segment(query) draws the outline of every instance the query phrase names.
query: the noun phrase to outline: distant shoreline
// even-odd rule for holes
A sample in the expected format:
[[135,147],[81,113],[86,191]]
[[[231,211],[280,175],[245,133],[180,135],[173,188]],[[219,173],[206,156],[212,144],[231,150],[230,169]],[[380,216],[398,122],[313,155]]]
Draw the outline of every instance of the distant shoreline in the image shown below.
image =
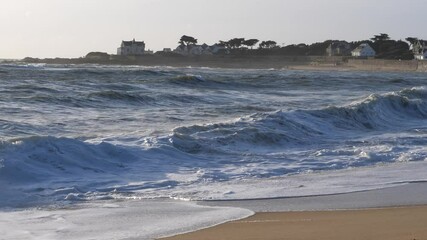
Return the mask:
[[25,58],[16,62],[25,63],[67,64],[92,64],[115,65],[165,66],[178,67],[208,67],[215,68],[246,69],[280,69],[303,70],[351,71],[375,71],[398,72],[427,72],[427,61],[407,60],[358,59],[353,59],[345,57],[309,56],[246,56],[224,55],[190,56],[160,56],[156,55],[136,56],[131,56],[123,57],[111,55],[111,58],[49,58],[45,59],[31,58]]

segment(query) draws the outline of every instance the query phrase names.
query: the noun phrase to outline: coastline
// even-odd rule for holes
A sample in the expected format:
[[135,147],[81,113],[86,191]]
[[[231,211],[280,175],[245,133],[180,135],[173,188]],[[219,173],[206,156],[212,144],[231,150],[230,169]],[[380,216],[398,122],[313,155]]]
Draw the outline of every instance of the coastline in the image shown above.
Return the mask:
[[[194,239],[230,240],[239,239],[267,240],[286,239],[317,239],[324,240],[352,239],[423,240],[427,239],[427,182],[419,182],[383,189],[334,195],[275,199],[205,202],[190,202],[167,199],[147,200],[121,200],[99,201],[74,205],[4,211],[0,212],[0,231],[5,239],[139,239],[189,240]],[[360,207],[349,208],[345,203],[345,198],[361,203]],[[202,205],[206,203],[214,205],[224,204],[216,207]],[[382,207],[371,207],[377,205]]]
[[150,55],[137,57],[135,56],[121,57],[112,55],[108,59],[97,58],[50,58],[46,59],[26,58],[14,62],[35,64],[36,63],[53,64],[76,64],[74,65],[87,64],[116,65],[133,65],[151,67],[161,66],[178,67],[202,67],[217,68],[240,69],[278,69],[301,70],[326,71],[362,71],[385,72],[427,72],[427,61],[407,60],[360,59],[354,59],[346,57],[306,56],[282,56],[278,55],[254,56],[215,55],[199,56],[166,56]]
[[252,210],[256,214],[247,218],[233,221],[193,232],[165,238],[161,240],[224,239],[230,240],[239,239],[257,239],[261,240],[288,239],[327,239],[331,240],[340,239],[378,239],[399,240],[403,239],[418,240],[427,239],[427,183],[421,182],[407,184],[395,187],[366,191],[342,194],[319,196],[271,199],[235,201],[223,201],[201,202],[201,205],[229,207],[239,207]]
[[372,239],[403,240],[421,240],[427,238],[427,205],[406,207],[375,209],[331,211],[287,212],[258,213],[248,218],[231,222],[195,232],[164,239],[165,240],[197,240],[201,239],[210,240],[222,239],[223,240],[237,240],[244,239],[261,240],[294,239],[338,240],[345,239],[355,240],[364,239],[368,240]]

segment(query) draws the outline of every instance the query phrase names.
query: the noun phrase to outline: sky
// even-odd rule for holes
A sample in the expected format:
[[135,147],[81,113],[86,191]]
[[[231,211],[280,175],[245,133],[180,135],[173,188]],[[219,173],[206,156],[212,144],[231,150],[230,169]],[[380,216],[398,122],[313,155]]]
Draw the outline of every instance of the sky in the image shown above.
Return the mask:
[[81,57],[92,51],[98,51],[115,54],[122,40],[130,40],[134,39],[146,42],[146,48],[156,51],[165,48],[175,48],[181,36],[185,34],[195,37],[201,43],[213,44],[221,40],[228,40],[235,37],[254,38],[261,40],[274,40],[280,45],[321,42],[331,39],[354,41],[368,39],[375,34],[388,33],[392,39],[404,39],[409,36],[427,39],[427,31],[424,27],[427,5],[427,0],[254,0],[0,0],[0,59],[20,59],[28,56],[41,58],[52,57]]

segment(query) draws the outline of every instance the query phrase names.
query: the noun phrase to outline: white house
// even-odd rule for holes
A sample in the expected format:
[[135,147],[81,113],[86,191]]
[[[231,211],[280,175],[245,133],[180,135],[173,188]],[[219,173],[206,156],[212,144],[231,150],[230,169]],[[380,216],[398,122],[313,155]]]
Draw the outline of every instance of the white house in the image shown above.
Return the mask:
[[121,56],[132,55],[144,55],[145,51],[145,45],[144,41],[135,41],[135,39],[131,40],[133,41],[122,41],[122,42],[121,46],[117,49],[117,55],[123,55]]
[[413,49],[415,59],[420,60],[427,60],[427,41],[419,40],[414,44]]
[[201,45],[190,45],[189,52],[190,55],[202,55],[204,49],[203,48]]
[[188,47],[186,45],[182,44],[178,46],[174,51],[176,53],[183,55],[188,55],[189,53]]
[[219,53],[220,51],[224,51],[227,49],[223,46],[221,46],[217,44],[210,46],[206,44],[201,45],[197,45],[193,44],[188,46],[183,44],[180,44],[173,52],[186,56],[191,55],[189,56],[202,55],[210,55]]
[[181,44],[174,50],[174,52],[185,56],[192,55],[198,55],[211,54],[208,48],[208,45],[205,44],[201,45],[196,45],[194,44],[186,46],[187,45]]
[[326,50],[327,57],[328,56],[347,56],[351,55],[351,50],[352,48],[350,43],[343,41],[335,41],[331,43]]
[[368,44],[367,43],[363,43],[351,52],[352,56],[355,57],[374,57],[376,54],[375,50]]
[[216,54],[222,52],[227,52],[227,51],[226,47],[218,44],[214,44],[214,45],[209,46],[210,51],[214,54]]
[[415,55],[415,59],[420,60],[427,60],[427,49],[425,49],[423,53],[424,54],[417,54]]

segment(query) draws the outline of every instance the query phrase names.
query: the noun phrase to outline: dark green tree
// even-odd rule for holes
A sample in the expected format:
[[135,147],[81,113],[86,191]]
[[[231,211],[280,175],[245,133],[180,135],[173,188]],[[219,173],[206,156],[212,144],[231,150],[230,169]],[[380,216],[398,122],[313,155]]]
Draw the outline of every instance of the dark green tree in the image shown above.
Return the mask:
[[390,40],[390,39],[389,35],[384,33],[380,33],[379,35],[374,35],[374,37],[370,39],[373,41],[376,42],[380,42]]
[[410,43],[411,48],[418,40],[418,38],[412,37],[407,37],[405,40]]
[[228,49],[231,49],[232,48],[229,41],[224,41],[220,40],[218,44],[219,45],[224,47]]
[[228,43],[230,47],[234,49],[239,48],[242,46],[245,40],[244,38],[234,38],[230,40],[229,39]]
[[275,41],[269,40],[267,41],[263,41],[259,44],[259,48],[264,49],[264,48],[269,49],[273,48],[277,46],[277,43]]
[[191,44],[197,44],[197,39],[196,39],[193,37],[185,35],[183,35],[180,39],[179,43],[184,45],[188,45],[187,46]]
[[247,39],[249,40],[245,40],[243,43],[243,45],[250,47],[252,49],[254,45],[255,45],[260,41],[257,39]]

